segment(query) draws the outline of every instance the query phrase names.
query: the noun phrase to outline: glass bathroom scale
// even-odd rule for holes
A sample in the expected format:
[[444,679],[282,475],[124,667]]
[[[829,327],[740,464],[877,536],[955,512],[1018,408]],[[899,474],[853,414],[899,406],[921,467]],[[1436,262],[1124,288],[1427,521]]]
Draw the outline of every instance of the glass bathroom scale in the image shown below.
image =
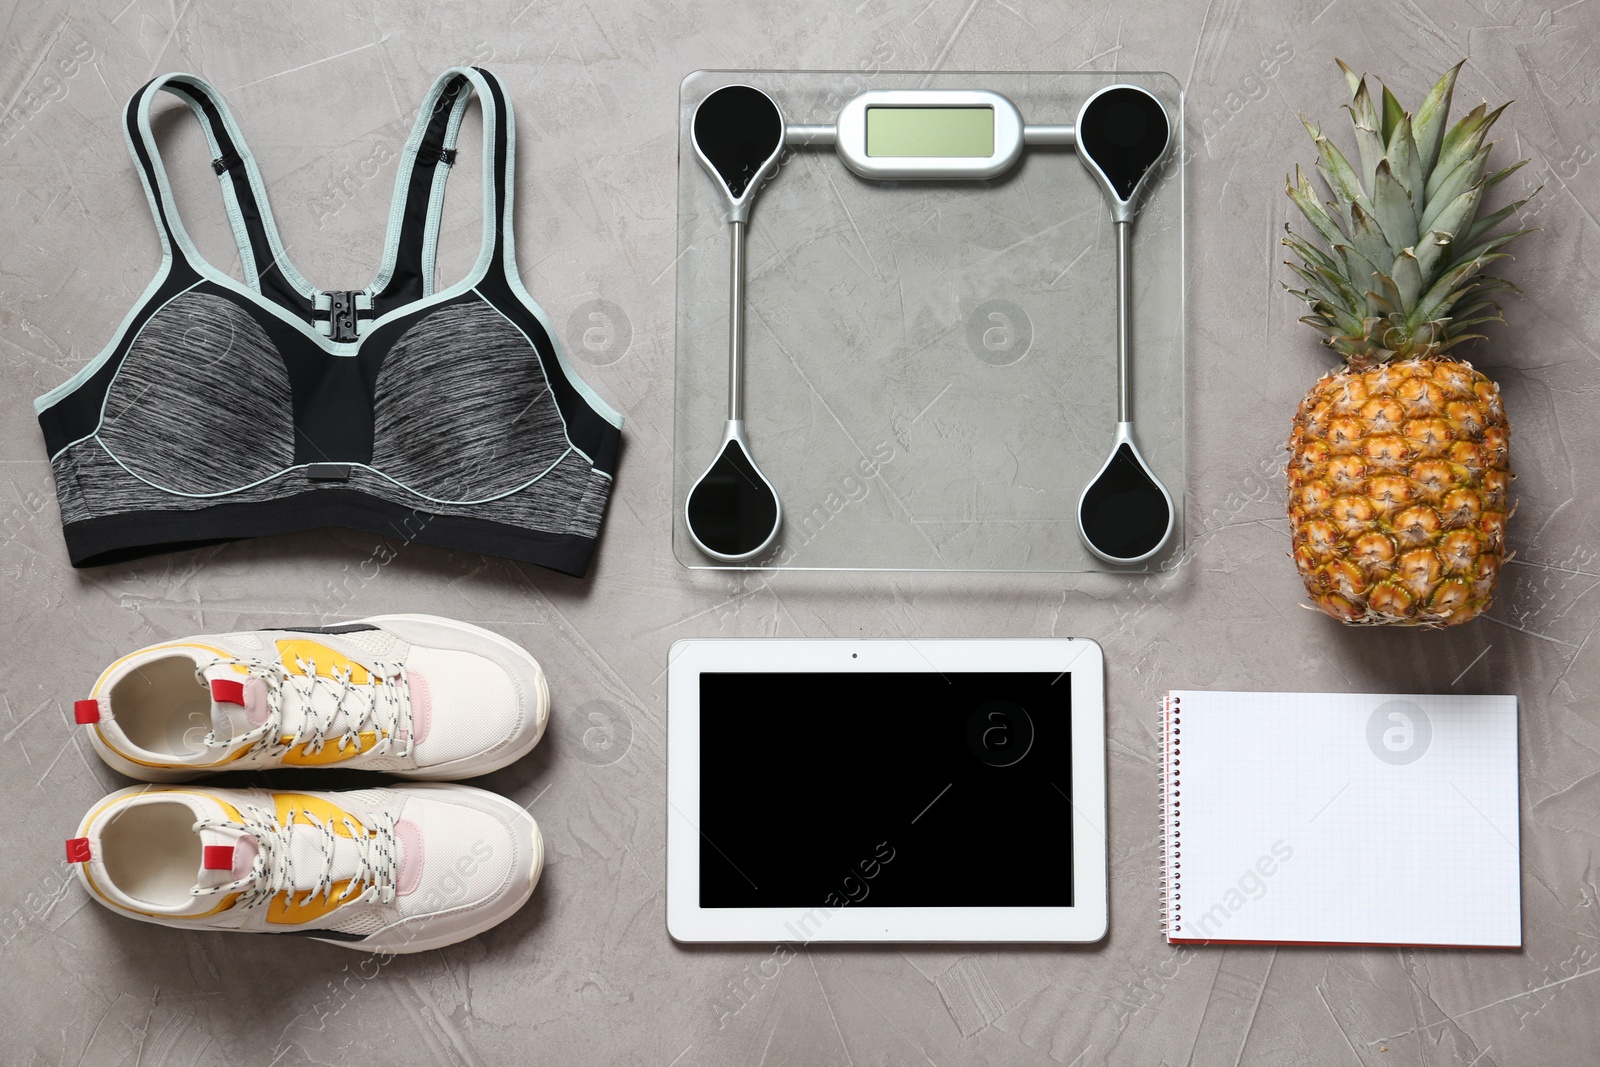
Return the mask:
[[[1185,430],[1184,139],[1182,91],[1174,78],[1160,73],[695,71],[680,91],[673,499],[675,557],[688,569],[745,569],[1164,572],[1174,569],[1184,549]],[[1097,557],[1079,533],[1079,499],[1104,465],[1118,425],[1117,236],[1105,195],[1077,156],[1072,127],[1086,99],[1118,84],[1136,87],[1160,101],[1172,127],[1170,148],[1151,174],[1130,233],[1128,397],[1143,458],[1169,495],[1174,524],[1159,552],[1131,567]],[[781,111],[785,141],[757,191],[744,197],[740,254],[742,351],[738,434],[729,432],[731,228],[726,200],[695,148],[696,109],[721,88],[742,85],[761,90]],[[686,520],[691,494],[732,439],[749,452],[725,479],[765,480],[782,507],[771,536],[747,559],[707,551]]]

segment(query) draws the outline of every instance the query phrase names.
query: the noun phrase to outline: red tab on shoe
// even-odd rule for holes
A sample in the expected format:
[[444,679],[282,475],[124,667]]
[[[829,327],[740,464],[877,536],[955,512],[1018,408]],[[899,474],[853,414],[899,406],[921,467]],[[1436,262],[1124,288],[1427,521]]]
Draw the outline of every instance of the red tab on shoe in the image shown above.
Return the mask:
[[244,686],[242,681],[223,679],[211,679],[210,687],[213,700],[218,703],[228,703],[245,706]]
[[66,840],[66,858],[69,863],[82,863],[91,860],[90,842],[86,836],[79,838]]
[[222,870],[231,871],[233,867],[235,850],[233,846],[206,845],[203,849],[202,870]]
[[97,699],[90,698],[74,701],[74,719],[77,724],[91,724],[100,721],[101,716]]

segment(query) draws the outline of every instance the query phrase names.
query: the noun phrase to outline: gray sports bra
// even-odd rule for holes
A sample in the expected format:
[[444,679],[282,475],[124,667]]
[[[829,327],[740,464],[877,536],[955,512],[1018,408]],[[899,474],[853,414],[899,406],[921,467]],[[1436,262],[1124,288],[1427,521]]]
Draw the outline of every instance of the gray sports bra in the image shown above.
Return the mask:
[[[521,284],[513,249],[512,200],[515,133],[510,103],[497,79],[478,68],[454,68],[441,75],[426,98],[401,158],[382,269],[366,290],[322,292],[307,283],[286,257],[255,162],[222,98],[200,78],[178,73],[157,78],[134,95],[126,110],[126,132],[164,245],[162,267],[103,352],[74,378],[35,401],[56,481],[68,552],[75,566],[91,566],[207,543],[333,525],[520,560],[582,576],[592,555],[617,463],[622,419],[579,378],[555,340],[548,319]],[[149,123],[152,101],[163,90],[186,102],[204,126],[243,265],[243,285],[200,256],[181,223]],[[466,279],[435,292],[434,261],[445,184],[462,118],[475,95],[483,114],[484,221],[480,256]]]

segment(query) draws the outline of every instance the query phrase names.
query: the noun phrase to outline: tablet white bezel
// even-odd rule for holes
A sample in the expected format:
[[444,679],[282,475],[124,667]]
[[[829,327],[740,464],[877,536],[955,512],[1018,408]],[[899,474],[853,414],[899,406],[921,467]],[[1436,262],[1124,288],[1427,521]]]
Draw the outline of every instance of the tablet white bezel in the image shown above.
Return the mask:
[[[674,940],[689,942],[1094,942],[1105,936],[1108,919],[1105,717],[1102,650],[1088,639],[684,639],[671,647],[668,677],[668,751],[667,926]],[[877,908],[865,906],[797,908],[704,909],[699,906],[700,676],[704,672],[759,673],[940,672],[1071,672],[1074,907]],[[833,729],[819,716],[816,729]]]

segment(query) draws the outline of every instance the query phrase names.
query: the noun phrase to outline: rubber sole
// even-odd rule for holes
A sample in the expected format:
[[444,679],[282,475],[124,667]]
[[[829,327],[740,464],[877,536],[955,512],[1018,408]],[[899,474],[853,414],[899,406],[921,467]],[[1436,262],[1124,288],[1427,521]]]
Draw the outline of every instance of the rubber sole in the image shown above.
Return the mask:
[[125,776],[147,783],[156,784],[180,784],[213,774],[221,773],[226,770],[255,768],[226,767],[216,770],[182,771],[150,767],[132,762],[109,747],[101,738],[97,731],[91,730],[89,734],[91,745],[106,764]]

